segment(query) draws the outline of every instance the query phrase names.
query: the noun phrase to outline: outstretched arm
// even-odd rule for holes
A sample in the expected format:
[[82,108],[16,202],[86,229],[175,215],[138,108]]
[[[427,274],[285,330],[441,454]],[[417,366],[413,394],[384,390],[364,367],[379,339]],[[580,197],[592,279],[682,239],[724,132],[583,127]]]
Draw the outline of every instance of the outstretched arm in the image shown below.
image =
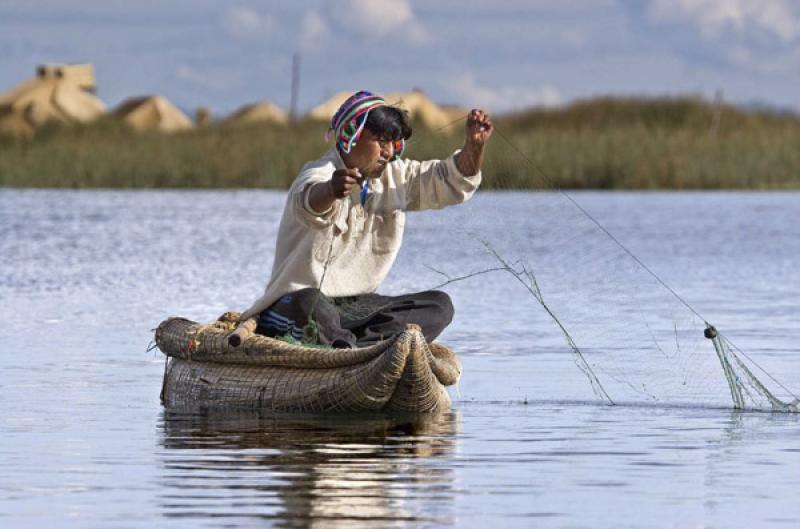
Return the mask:
[[464,148],[456,155],[455,160],[456,166],[463,175],[470,176],[477,174],[481,169],[484,157],[484,151],[485,145],[493,133],[494,127],[489,115],[481,110],[473,109],[467,117]]

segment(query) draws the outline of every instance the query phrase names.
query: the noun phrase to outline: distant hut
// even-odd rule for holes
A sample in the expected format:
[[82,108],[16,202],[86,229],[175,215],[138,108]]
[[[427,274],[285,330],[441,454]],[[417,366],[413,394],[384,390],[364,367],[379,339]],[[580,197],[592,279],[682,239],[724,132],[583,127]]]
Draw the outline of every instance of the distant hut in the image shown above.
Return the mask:
[[205,127],[209,125],[210,121],[210,113],[207,107],[198,107],[195,112],[195,125],[198,127]]
[[93,66],[89,64],[57,65],[48,64],[37,66],[37,77],[42,78],[53,78],[62,80],[78,86],[85,91],[92,93],[96,93],[96,80]]
[[229,116],[224,122],[234,124],[273,123],[284,124],[288,122],[288,114],[282,109],[273,103],[266,101],[262,101],[253,104],[245,105]]
[[341,105],[354,92],[339,92],[311,110],[308,115],[311,119],[326,121],[330,121],[332,117]]
[[193,124],[190,118],[167,99],[161,96],[143,96],[127,99],[115,109],[114,115],[120,118],[129,126],[137,131],[156,130],[169,133],[193,128]]
[[427,127],[431,129],[440,129],[447,126],[450,121],[448,115],[439,105],[435,103],[420,90],[416,89],[410,92],[389,93],[384,96],[385,100],[390,104],[398,106],[407,110],[412,118],[423,123]]
[[38,67],[36,77],[21,84],[10,91],[0,96],[0,132],[10,133],[15,135],[30,136],[36,128],[49,121],[56,121],[68,123],[92,121],[106,113],[106,106],[94,94],[96,87],[93,66],[86,64],[79,65],[43,65]]
[[450,123],[459,120],[461,117],[465,120],[469,110],[465,108],[458,105],[450,105],[444,104],[440,106],[441,110],[446,114]]
[[[410,92],[402,92],[383,94],[384,99],[390,104],[407,110],[411,118],[422,123],[428,128],[437,129],[444,127],[454,119],[438,105],[431,100],[418,88]],[[310,111],[309,116],[314,119],[329,120],[346,98],[350,96],[352,92],[340,92]]]

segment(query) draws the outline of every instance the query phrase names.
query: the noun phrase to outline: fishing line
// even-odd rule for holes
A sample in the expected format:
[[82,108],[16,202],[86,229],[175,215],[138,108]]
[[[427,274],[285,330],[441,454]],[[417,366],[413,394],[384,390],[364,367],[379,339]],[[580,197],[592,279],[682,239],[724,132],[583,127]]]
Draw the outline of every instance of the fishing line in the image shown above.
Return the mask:
[[653,277],[679,301],[693,313],[708,324],[707,320],[651,269],[643,262],[617,238],[601,223],[576,201],[572,196],[556,185],[552,179],[520,149],[503,134],[497,129],[494,131],[531,166],[535,170],[545,179],[550,188],[556,191],[567,199],[584,215],[635,261],[640,266]]
[[[744,390],[750,399],[756,401],[745,385],[748,384],[762,396],[766,397],[775,409],[786,409],[797,411],[797,396],[750,356],[721,334],[717,335],[715,328],[714,345],[719,348],[720,359],[724,371],[726,366],[736,365],[740,371],[735,374],[730,368],[724,373],[733,394],[741,395]],[[564,198],[584,217],[611,240],[614,246],[620,249],[636,266],[659,284],[669,295],[705,325],[707,329],[714,329],[704,316],[652,269],[574,198],[556,184],[554,179],[495,125],[494,130],[504,143],[520,156],[551,190],[557,191],[556,195]],[[556,322],[567,337],[570,346],[582,361],[578,365],[590,378],[593,389],[600,388],[595,393],[613,403],[609,395],[601,385],[586,361],[582,358],[575,342],[566,330],[565,324],[559,319],[554,317],[554,312],[544,305],[545,310]],[[775,398],[766,387],[762,385],[742,363],[737,354],[748,361],[780,388],[795,399],[795,403],[786,404]],[[506,270],[510,272],[527,287],[524,278],[534,281],[531,277],[533,273],[523,266],[521,274],[501,258],[502,267],[495,267],[455,279],[448,275],[433,268],[431,270],[444,276],[447,280],[441,286],[459,280],[494,271]],[[463,123],[470,114],[464,114],[442,126],[432,129],[427,129],[429,133],[414,137],[409,141],[409,145],[416,143],[448,128],[459,122]],[[684,353],[681,349],[678,339],[678,330],[673,321],[673,327],[677,352],[685,361],[689,362],[689,370],[694,362],[691,351]],[[335,241],[335,237],[330,241],[329,250],[319,288],[320,294],[326,277],[327,268],[333,257],[333,245]],[[734,407],[741,407],[743,400],[734,398]],[[619,347],[624,344],[612,342],[612,347]],[[664,355],[656,340],[655,347]],[[578,315],[572,314],[572,326],[577,320],[573,319]],[[631,360],[623,360],[622,368]],[[542,305],[544,300],[534,295]],[[411,315],[407,312],[405,316],[407,322]],[[579,329],[584,335],[587,329]],[[537,285],[534,284],[533,289],[538,291]],[[627,382],[630,387],[635,389],[631,383]],[[615,361],[613,357],[606,361]],[[613,377],[612,373],[605,373]],[[498,257],[497,252],[492,252]],[[608,331],[614,332],[613,328]]]
[[[695,315],[703,321],[707,327],[713,327],[706,318],[668,284],[614,235],[607,228],[568,193],[558,186],[551,177],[513,142],[495,126],[495,132],[537,172],[546,182],[549,187],[564,197],[607,236],[647,273],[651,276],[677,300]],[[796,399],[799,398],[749,355],[736,346],[730,339],[724,337],[727,342],[740,354],[746,358],[757,368],[780,387]]]
[[[706,326],[705,337],[713,341],[734,399],[734,406],[738,408],[744,407],[743,390],[754,403],[758,396],[765,397],[775,409],[797,411],[797,396],[750,356],[717,331],[700,312],[673,288],[574,198],[558,186],[553,178],[518,147],[514,142],[495,126],[495,131],[502,140],[527,163],[530,168],[541,177],[548,187],[564,198],[597,229],[604,233],[623,254],[650,277],[675,300]],[[564,333],[571,348],[578,358],[578,365],[589,377],[596,394],[601,397],[613,402],[583,357],[575,342],[567,331],[564,324],[544,302],[532,271],[523,266],[521,272],[511,266],[484,240],[478,238],[503,266],[486,269],[463,276],[455,278],[432,267],[427,268],[445,277],[446,281],[440,286],[490,272],[503,270],[509,272],[528,289]],[[794,403],[784,403],[775,397],[744,365],[737,354],[746,359],[784,391],[795,399]],[[692,365],[691,352],[683,353],[680,346],[677,325],[672,321],[677,353]],[[651,331],[655,347],[663,356],[667,356]],[[465,115],[436,130],[442,130],[464,119]],[[749,384],[759,395],[752,395],[745,384]],[[654,398],[659,398],[644,389],[645,385],[641,383],[641,389]],[[633,389],[637,389],[632,383],[622,380],[616,381],[623,381]],[[618,348],[622,346],[621,342],[610,346]],[[738,367],[738,372],[730,367],[733,363]],[[530,289],[524,279],[531,283]],[[644,320],[644,324],[649,329],[648,323]],[[614,377],[610,372],[605,374]]]

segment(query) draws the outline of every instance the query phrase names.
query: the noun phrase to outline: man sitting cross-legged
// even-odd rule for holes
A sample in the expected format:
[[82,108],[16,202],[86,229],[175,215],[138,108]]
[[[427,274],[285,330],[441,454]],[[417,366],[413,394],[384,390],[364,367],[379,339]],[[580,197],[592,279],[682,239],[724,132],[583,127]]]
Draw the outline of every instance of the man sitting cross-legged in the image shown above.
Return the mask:
[[306,164],[290,188],[279,229],[272,273],[264,294],[242,315],[243,319],[257,317],[257,332],[270,336],[290,336],[336,347],[351,347],[369,345],[403,330],[406,323],[417,323],[428,341],[433,341],[452,320],[453,309],[449,296],[443,292],[429,291],[399,296],[383,296],[375,293],[390,270],[401,245],[405,222],[405,212],[439,208],[464,202],[472,196],[480,184],[484,148],[493,131],[492,121],[484,111],[474,110],[467,117],[464,147],[444,160],[417,161],[400,158],[412,131],[405,111],[389,105],[380,97],[362,90],[347,99],[332,118],[330,130],[334,133],[336,144],[320,159]]

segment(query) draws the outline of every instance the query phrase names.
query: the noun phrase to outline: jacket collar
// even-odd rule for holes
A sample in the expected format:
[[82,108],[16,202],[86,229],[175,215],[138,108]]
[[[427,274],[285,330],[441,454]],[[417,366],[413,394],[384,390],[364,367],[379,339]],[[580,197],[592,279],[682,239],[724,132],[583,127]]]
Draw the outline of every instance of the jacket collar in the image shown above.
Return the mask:
[[334,145],[329,151],[326,157],[332,160],[336,169],[346,169],[347,167],[340,153],[338,148]]

